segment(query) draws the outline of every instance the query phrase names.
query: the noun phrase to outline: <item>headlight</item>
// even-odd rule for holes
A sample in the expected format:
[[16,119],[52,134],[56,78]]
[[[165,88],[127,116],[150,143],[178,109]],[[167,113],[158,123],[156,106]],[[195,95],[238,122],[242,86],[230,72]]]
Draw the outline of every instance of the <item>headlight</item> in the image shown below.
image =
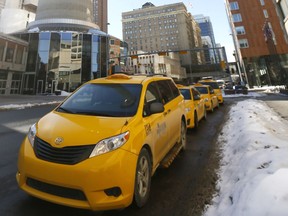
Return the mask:
[[96,145],[90,156],[90,158],[98,155],[103,154],[116,149],[120,147],[126,143],[128,141],[130,133],[128,131],[124,133],[117,136],[111,137],[107,139],[102,140],[98,143]]
[[204,101],[207,102],[210,100],[207,98],[205,98]]
[[28,138],[28,139],[30,143],[32,146],[33,148],[34,146],[34,142],[37,130],[36,129],[36,124],[33,124],[29,129],[28,136],[27,134]]

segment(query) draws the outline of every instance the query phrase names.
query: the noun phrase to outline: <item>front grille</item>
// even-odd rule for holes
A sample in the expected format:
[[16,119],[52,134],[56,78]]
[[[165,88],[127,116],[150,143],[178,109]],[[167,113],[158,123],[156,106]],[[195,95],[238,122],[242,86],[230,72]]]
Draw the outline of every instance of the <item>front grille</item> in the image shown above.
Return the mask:
[[36,190],[47,193],[53,195],[57,196],[71,199],[80,200],[84,201],[87,200],[85,195],[81,190],[73,189],[55,185],[50,184],[39,181],[31,178],[27,178],[26,184],[32,188],[36,189]]
[[72,146],[60,148],[56,148],[52,146],[48,143],[40,139],[40,138],[36,137],[34,143],[34,149],[36,156],[40,159],[47,161],[56,163],[72,165],[80,162],[88,158],[93,150],[95,146],[95,145],[76,146]]

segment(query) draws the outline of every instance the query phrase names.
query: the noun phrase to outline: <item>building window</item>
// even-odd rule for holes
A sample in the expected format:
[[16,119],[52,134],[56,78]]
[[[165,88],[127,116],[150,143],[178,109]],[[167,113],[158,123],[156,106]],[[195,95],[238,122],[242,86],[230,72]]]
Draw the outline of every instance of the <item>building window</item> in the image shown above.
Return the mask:
[[260,3],[263,7],[265,5],[265,1],[264,0],[260,0]]
[[246,34],[246,32],[244,26],[239,26],[235,27],[235,28],[237,35],[242,35]]
[[239,44],[240,48],[248,48],[249,47],[248,40],[246,39],[239,39]]
[[238,10],[239,8],[238,2],[230,2],[230,8],[231,12],[233,10]]
[[267,10],[265,9],[264,8],[263,13],[265,18],[268,18],[269,17],[268,14]]
[[242,17],[240,13],[236,13],[238,14],[233,14],[232,16],[234,24],[236,22],[242,22]]
[[280,6],[282,10],[284,17],[288,16],[288,2],[287,2],[283,0],[281,1],[280,2]]

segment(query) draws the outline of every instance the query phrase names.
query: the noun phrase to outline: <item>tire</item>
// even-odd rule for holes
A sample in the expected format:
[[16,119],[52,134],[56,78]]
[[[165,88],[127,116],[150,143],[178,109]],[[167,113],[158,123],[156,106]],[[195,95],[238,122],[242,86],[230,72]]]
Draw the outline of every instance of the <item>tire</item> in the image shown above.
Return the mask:
[[140,152],[137,163],[135,179],[134,194],[134,198],[133,203],[135,207],[140,208],[144,206],[147,202],[149,197],[150,192],[151,180],[151,161],[150,156],[147,150],[148,149],[143,148]]
[[214,105],[212,101],[211,102],[211,112],[214,112]]
[[181,128],[180,141],[182,146],[182,150],[185,151],[187,147],[186,133],[187,131],[185,122],[182,120],[181,123]]
[[206,120],[207,120],[207,111],[205,107],[204,108],[204,115],[203,119]]
[[194,129],[196,130],[198,128],[199,124],[198,119],[197,112],[194,112]]

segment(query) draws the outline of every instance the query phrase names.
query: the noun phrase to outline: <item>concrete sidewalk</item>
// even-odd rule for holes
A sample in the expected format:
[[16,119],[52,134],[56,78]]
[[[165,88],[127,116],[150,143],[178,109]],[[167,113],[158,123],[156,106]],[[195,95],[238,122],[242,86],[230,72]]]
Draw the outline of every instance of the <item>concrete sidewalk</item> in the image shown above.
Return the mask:
[[51,103],[56,102],[54,103],[59,103],[64,100],[67,96],[46,95],[45,95],[0,95],[0,108],[1,106],[16,105],[20,105],[31,104],[33,105],[47,103]]

